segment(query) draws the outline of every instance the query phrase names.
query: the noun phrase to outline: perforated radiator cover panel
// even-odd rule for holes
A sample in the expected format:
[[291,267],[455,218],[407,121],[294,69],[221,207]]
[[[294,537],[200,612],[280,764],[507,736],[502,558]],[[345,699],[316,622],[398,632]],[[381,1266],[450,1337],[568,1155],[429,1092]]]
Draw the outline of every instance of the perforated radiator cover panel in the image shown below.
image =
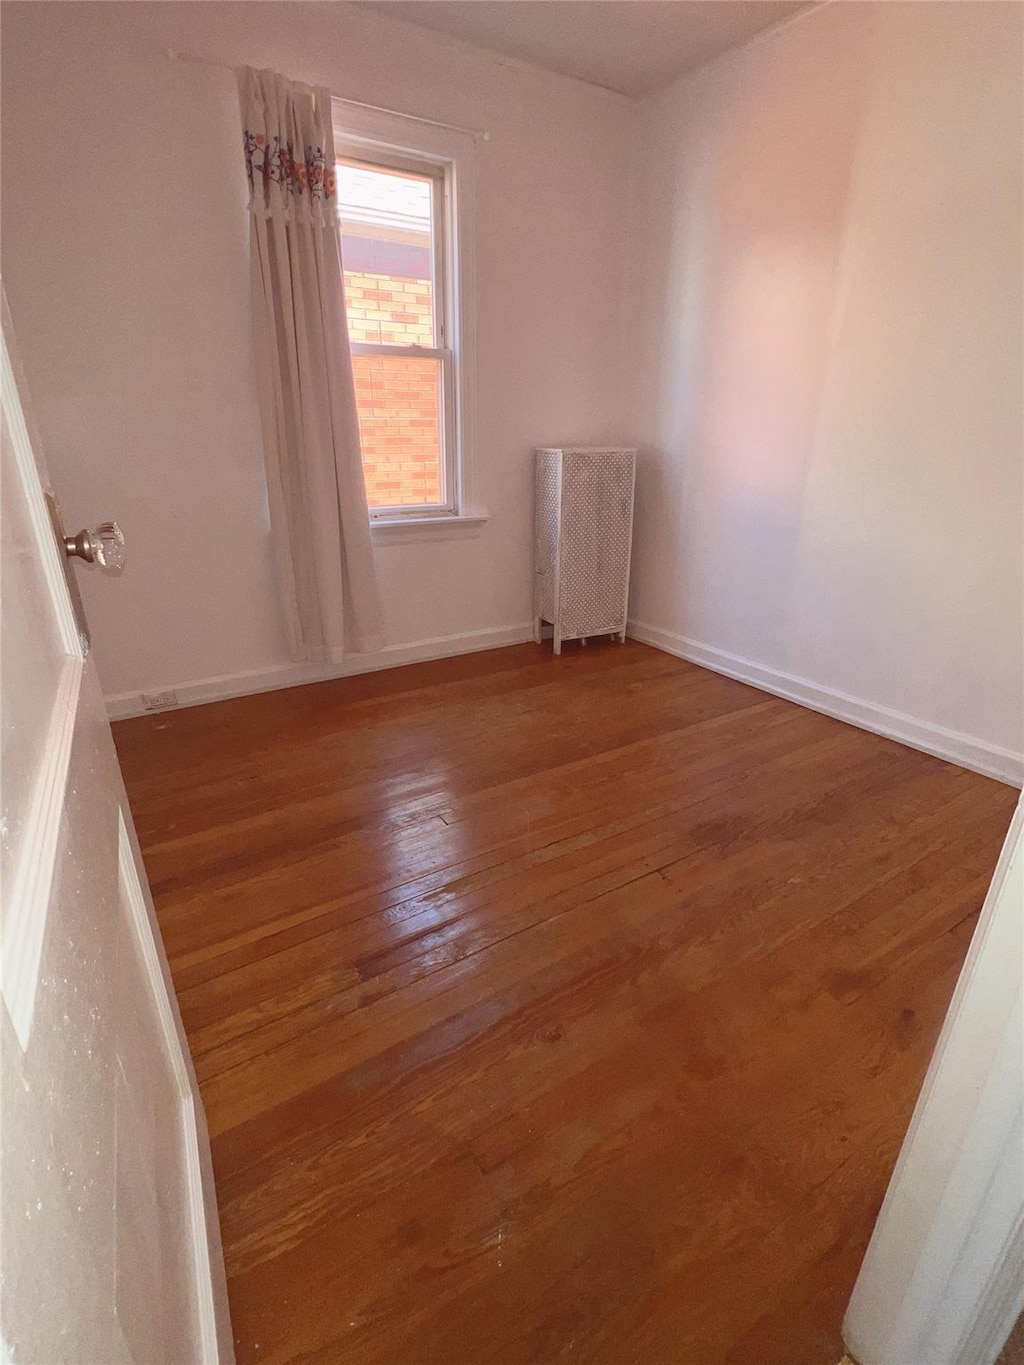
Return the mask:
[[598,455],[569,453],[563,456],[560,558],[559,620],[563,636],[574,637],[615,631],[624,628],[630,555],[633,470],[633,455],[624,452]]
[[538,450],[536,478],[537,551],[536,612],[543,619],[550,620],[563,638],[574,638],[621,631],[625,628],[631,547],[635,454],[632,450],[564,450]]
[[536,462],[535,498],[535,615],[554,624],[556,614],[556,572],[559,517],[560,453],[552,450],[537,451]]

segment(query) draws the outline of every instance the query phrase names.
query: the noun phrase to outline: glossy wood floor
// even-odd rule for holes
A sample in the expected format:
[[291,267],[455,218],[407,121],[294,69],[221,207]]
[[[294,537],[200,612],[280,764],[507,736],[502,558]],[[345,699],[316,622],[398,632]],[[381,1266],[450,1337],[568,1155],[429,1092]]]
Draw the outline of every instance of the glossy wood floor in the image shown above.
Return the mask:
[[632,643],[570,650],[559,660],[533,645],[123,722],[115,734],[209,1116],[239,1361],[473,1365],[565,1361],[648,1365],[836,1365],[842,1312],[1015,802],[1011,789]]

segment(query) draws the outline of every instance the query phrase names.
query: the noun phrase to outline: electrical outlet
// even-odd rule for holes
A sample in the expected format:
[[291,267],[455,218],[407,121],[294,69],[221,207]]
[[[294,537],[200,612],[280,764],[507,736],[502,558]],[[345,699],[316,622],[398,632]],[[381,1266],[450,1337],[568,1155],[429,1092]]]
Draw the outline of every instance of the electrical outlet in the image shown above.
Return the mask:
[[148,711],[156,711],[176,707],[178,703],[177,693],[173,691],[163,691],[159,692],[139,694],[144,709]]

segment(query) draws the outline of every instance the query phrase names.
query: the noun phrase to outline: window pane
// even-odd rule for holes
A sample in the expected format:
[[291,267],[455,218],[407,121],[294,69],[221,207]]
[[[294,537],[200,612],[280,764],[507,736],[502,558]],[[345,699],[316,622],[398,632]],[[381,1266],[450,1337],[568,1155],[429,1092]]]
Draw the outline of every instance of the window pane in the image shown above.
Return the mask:
[[444,503],[440,391],[442,380],[442,361],[433,357],[355,355],[352,359],[369,508],[440,504]]
[[435,346],[432,233],[433,187],[430,178],[343,161],[337,168],[342,251],[349,330],[352,341],[402,345]]

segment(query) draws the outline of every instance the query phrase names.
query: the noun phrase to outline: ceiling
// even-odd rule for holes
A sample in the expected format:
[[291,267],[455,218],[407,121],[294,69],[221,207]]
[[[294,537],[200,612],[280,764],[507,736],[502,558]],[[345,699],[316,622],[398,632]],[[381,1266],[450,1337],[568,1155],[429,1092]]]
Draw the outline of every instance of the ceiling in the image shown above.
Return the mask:
[[637,99],[654,93],[683,74],[807,6],[807,0],[361,0],[373,10]]

